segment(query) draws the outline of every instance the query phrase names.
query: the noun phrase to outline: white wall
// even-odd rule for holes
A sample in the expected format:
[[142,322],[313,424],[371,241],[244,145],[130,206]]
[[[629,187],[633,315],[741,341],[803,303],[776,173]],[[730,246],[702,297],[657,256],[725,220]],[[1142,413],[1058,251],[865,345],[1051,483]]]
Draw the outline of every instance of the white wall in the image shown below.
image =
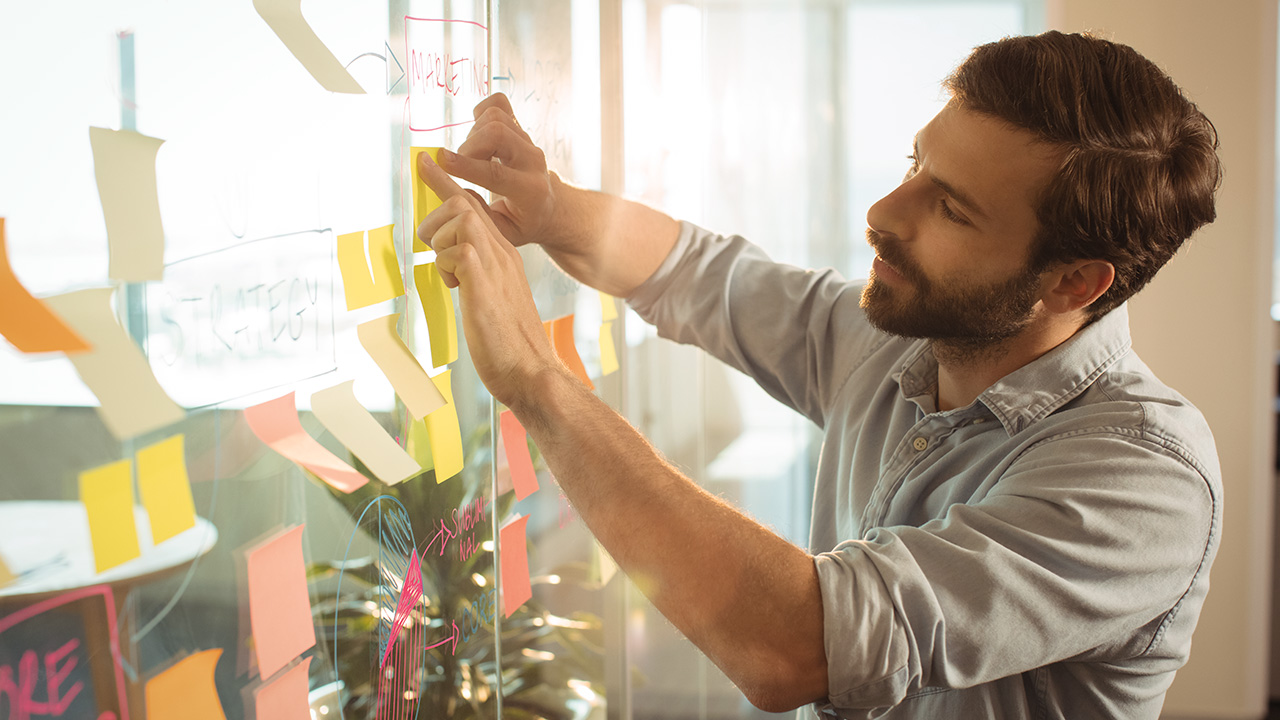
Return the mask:
[[1204,412],[1214,430],[1222,463],[1226,496],[1223,540],[1212,574],[1212,588],[1196,634],[1191,658],[1167,696],[1167,717],[1259,718],[1265,715],[1269,654],[1273,424],[1271,413],[1273,337],[1269,319],[1275,170],[1276,0],[1049,0],[1048,26],[1066,31],[1093,30],[1132,46],[1166,69],[1214,122],[1220,134],[1225,176],[1218,202],[1218,220],[1193,238],[1190,245],[1131,304],[1134,344],[1139,353],[1161,378],[1187,396]]

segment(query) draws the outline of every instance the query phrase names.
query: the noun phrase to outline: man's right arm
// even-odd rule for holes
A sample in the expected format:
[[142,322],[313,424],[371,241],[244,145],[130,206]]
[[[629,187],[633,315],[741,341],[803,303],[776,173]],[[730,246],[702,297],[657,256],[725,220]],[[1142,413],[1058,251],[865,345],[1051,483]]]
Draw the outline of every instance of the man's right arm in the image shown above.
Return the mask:
[[440,152],[439,166],[451,174],[490,190],[496,197],[489,205],[490,217],[506,238],[516,245],[539,243],[562,269],[584,284],[618,297],[626,298],[657,270],[678,239],[679,225],[672,217],[636,202],[567,185],[547,169],[545,155],[520,127],[505,96],[499,93],[487,98],[475,107],[476,122],[458,153]]

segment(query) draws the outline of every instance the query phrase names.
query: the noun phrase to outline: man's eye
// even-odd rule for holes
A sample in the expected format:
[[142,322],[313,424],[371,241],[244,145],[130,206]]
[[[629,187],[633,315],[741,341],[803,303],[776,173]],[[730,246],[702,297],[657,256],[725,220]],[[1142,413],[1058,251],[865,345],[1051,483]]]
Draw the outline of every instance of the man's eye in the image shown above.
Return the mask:
[[969,225],[968,221],[963,217],[954,212],[950,207],[945,197],[939,200],[940,213],[949,221],[959,225]]

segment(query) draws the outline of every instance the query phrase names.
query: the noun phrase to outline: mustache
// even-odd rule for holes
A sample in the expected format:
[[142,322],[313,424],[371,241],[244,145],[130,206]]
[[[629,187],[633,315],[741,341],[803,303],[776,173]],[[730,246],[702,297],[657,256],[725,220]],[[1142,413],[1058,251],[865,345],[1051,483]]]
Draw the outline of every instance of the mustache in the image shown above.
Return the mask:
[[910,281],[920,283],[924,276],[902,248],[899,241],[888,239],[869,227],[866,231],[867,242],[885,264],[889,265],[905,278]]

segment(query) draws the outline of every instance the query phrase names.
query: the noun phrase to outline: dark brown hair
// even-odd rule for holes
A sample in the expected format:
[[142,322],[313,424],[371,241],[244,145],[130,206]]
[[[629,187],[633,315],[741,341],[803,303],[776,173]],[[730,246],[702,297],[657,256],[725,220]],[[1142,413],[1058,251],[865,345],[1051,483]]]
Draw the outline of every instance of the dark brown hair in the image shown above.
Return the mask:
[[1092,259],[1109,261],[1117,272],[1112,286],[1088,309],[1090,321],[1115,308],[1144,286],[1197,228],[1215,219],[1214,195],[1221,178],[1216,128],[1160,68],[1130,47],[1091,36],[1053,31],[1035,36],[1006,38],[977,48],[943,84],[962,105],[1030,131],[1061,150],[1060,168],[1044,192],[1036,212],[1041,226],[1031,257],[1031,266],[1039,271],[1056,262]]

